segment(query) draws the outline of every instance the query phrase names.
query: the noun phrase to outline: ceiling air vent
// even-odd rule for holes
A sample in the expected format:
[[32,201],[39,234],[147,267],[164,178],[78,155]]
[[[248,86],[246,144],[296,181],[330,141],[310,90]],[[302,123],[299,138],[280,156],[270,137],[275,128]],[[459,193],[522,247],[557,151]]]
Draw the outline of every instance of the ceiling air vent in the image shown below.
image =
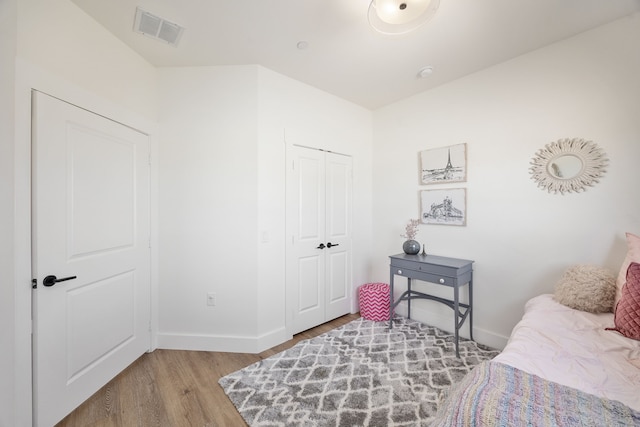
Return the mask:
[[173,46],[177,45],[183,33],[184,28],[177,24],[168,21],[154,15],[138,7],[136,11],[134,27],[134,31],[145,35]]

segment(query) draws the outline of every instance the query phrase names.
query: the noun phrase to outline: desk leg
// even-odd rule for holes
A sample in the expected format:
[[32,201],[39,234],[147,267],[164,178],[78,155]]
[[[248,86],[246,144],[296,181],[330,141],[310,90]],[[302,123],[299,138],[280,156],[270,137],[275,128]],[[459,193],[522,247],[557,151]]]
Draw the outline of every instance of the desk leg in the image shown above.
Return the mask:
[[469,306],[468,310],[470,310],[468,317],[469,317],[469,331],[470,339],[473,340],[473,292],[472,288],[473,280],[473,273],[471,273],[471,277],[468,285],[469,299]]
[[393,313],[394,299],[394,274],[395,273],[391,272],[390,277],[390,302],[389,323],[389,329],[392,329],[393,325],[393,317],[394,311]]
[[408,288],[407,301],[408,313],[407,318],[410,319],[411,319],[411,286],[412,280],[411,278],[407,278]]
[[454,317],[455,343],[456,355],[459,359],[459,288],[458,284],[453,285],[454,293]]

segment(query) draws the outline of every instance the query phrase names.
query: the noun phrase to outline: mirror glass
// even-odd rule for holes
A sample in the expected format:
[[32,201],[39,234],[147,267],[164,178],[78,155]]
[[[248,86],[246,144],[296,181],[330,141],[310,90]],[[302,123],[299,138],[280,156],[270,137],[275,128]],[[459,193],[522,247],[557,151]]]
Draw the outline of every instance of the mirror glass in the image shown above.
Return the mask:
[[574,155],[568,154],[566,155],[559,156],[549,161],[549,173],[555,177],[561,179],[571,179],[576,177],[582,171],[583,163],[581,159]]

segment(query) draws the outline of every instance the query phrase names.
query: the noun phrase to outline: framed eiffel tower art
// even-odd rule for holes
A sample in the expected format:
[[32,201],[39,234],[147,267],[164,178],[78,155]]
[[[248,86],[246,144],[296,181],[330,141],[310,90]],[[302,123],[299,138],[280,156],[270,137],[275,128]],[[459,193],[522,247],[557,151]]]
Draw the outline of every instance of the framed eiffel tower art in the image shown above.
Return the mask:
[[426,150],[420,152],[420,184],[436,184],[458,182],[465,182],[467,169],[466,164],[466,143]]

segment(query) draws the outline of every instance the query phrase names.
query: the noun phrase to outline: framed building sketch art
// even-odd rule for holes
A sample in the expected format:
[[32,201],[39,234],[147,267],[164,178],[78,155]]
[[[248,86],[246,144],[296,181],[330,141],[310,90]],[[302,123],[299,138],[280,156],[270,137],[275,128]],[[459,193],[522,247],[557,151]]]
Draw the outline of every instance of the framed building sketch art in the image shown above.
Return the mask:
[[455,188],[453,189],[424,190],[420,191],[420,204],[421,210],[420,214],[421,222],[425,224],[433,224],[466,226],[466,188]]
[[420,184],[433,184],[457,182],[465,182],[467,173],[466,160],[466,143],[426,150],[420,152]]

